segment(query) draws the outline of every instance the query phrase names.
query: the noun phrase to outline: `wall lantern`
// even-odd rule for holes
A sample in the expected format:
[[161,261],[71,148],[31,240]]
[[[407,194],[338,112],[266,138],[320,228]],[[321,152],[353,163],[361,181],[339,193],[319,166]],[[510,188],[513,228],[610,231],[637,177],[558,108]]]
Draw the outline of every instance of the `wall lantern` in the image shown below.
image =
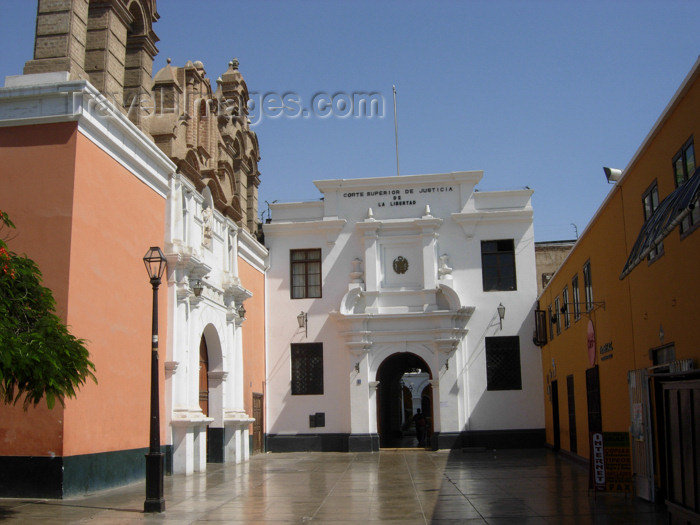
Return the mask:
[[360,363],[358,362],[356,362],[354,368],[357,373],[361,372],[360,371]]
[[194,293],[195,297],[200,297],[203,290],[203,285],[201,281],[202,280],[196,279],[198,280],[194,280],[191,286],[192,289]]
[[304,328],[305,330],[305,336],[308,336],[308,331],[307,314],[303,310],[297,317],[298,324],[299,328]]
[[244,319],[246,314],[246,310],[243,305],[242,303],[241,305],[238,309],[238,314],[240,318]]
[[498,316],[499,316],[500,326],[500,327],[502,331],[502,326],[503,320],[505,316],[505,310],[506,310],[505,306],[501,303],[500,302],[497,308]]

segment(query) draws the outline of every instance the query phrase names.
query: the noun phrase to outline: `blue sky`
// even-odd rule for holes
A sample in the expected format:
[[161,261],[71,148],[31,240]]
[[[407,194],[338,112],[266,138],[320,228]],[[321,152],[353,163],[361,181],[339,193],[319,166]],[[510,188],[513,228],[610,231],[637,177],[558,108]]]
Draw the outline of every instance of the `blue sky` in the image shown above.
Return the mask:
[[[534,188],[535,234],[538,241],[572,238],[585,227],[611,187],[605,181],[602,166],[624,168],[700,54],[700,33],[694,27],[700,19],[700,2],[692,1],[447,1],[307,1],[159,0],[160,21],[153,27],[160,39],[154,71],[164,66],[169,56],[176,65],[201,59],[212,81],[224,72],[230,59],[237,57],[249,89],[259,101],[264,94],[293,94],[307,110],[317,94],[339,95],[339,103],[353,93],[379,93],[384,99],[383,117],[340,117],[341,105],[330,116],[265,116],[254,126],[261,145],[260,213],[265,210],[265,201],[301,201],[321,198],[312,181],[320,179],[389,176],[396,174],[392,85],[397,89],[400,167],[402,175],[467,170],[484,170],[480,191],[528,187]],[[4,0],[0,31],[0,75],[20,74],[25,61],[32,57],[36,6],[35,0]]]

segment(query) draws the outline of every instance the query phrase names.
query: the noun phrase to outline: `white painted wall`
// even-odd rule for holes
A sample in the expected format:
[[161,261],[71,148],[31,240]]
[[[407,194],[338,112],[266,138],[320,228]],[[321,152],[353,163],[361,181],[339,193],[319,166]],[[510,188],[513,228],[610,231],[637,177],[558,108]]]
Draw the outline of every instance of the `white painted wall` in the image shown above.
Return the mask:
[[[270,252],[270,268],[267,275],[268,333],[268,358],[267,432],[272,434],[376,432],[376,406],[374,386],[377,369],[385,358],[398,351],[411,351],[423,358],[433,371],[435,431],[487,430],[544,428],[539,349],[532,344],[533,308],[537,295],[531,199],[532,191],[474,192],[483,172],[456,173],[315,182],[324,199],[316,202],[272,204],[272,223],[265,225],[265,239]],[[486,390],[485,336],[519,335],[523,389],[519,391],[491,392]],[[290,343],[321,341],[324,345],[324,395],[315,396],[291,396]],[[483,292],[481,270],[481,240],[515,239],[517,291]],[[318,248],[322,249],[323,297],[319,299],[290,299],[290,249]],[[309,429],[308,416],[316,412],[326,412],[326,427]],[[409,267],[405,274],[393,272],[392,263],[399,255],[408,259]],[[308,311],[308,336],[298,327],[296,315]],[[507,309],[501,330],[496,308],[501,302]]]
[[[209,425],[225,429],[225,461],[241,462],[248,459],[248,426],[252,419],[244,410],[242,341],[241,326],[244,320],[237,311],[252,294],[244,288],[238,276],[238,253],[245,253],[249,262],[264,272],[266,252],[252,237],[241,231],[235,223],[212,208],[212,198],[207,188],[201,193],[197,192],[191,182],[179,174],[172,177],[168,201],[168,218],[165,251],[168,262],[169,321],[168,356],[166,363],[166,385],[171,401],[168,407],[175,473],[188,473],[206,470],[206,429]],[[209,416],[203,415],[199,403],[199,347],[202,336],[206,338],[209,361]],[[204,287],[199,298],[194,294],[193,287],[198,280]]]

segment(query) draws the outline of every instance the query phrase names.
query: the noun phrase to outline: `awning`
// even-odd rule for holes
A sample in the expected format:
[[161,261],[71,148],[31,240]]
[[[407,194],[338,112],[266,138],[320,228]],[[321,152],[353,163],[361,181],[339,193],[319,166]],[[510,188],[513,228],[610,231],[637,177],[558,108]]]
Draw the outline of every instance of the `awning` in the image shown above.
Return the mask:
[[652,215],[643,225],[620,276],[622,281],[638,264],[646,258],[649,254],[693,209],[700,190],[700,168],[698,168],[687,182],[680,186],[662,201]]

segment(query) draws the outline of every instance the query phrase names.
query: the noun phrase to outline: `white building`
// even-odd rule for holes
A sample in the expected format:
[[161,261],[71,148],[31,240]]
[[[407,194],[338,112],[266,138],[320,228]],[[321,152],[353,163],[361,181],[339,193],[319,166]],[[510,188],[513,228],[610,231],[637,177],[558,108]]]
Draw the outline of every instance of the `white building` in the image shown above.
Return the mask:
[[206,462],[245,462],[250,455],[249,426],[255,420],[245,411],[244,394],[244,364],[242,326],[245,321],[245,301],[253,296],[239,277],[239,259],[257,270],[263,280],[268,252],[247,232],[215,209],[209,187],[198,193],[192,182],[177,172],[172,178],[168,204],[168,233],[165,252],[168,259],[168,297],[170,318],[168,324],[168,355],[173,357],[165,363],[172,437],[174,473],[188,473],[206,470]]
[[[433,448],[543,444],[544,423],[539,350],[533,343],[533,309],[537,295],[531,198],[532,190],[480,192],[474,188],[484,173],[475,171],[428,175],[316,181],[323,198],[316,202],[272,204],[272,220],[263,228],[271,262],[267,277],[267,417],[268,451],[333,450],[367,451],[408,442],[400,437],[413,433],[408,424],[419,400],[429,420]],[[499,315],[499,305],[505,307],[503,320]]]

